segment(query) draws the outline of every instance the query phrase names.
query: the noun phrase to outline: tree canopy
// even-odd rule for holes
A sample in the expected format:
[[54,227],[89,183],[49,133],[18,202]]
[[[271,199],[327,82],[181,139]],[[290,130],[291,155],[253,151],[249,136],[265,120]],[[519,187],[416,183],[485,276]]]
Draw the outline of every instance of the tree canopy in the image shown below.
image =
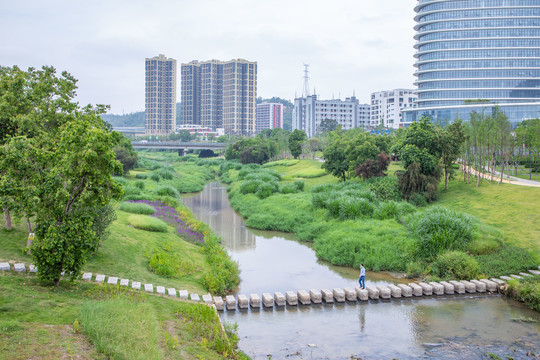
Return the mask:
[[307,136],[305,132],[301,130],[297,129],[295,129],[289,136],[289,147],[290,151],[294,158],[298,158],[302,153],[302,144],[307,140]]

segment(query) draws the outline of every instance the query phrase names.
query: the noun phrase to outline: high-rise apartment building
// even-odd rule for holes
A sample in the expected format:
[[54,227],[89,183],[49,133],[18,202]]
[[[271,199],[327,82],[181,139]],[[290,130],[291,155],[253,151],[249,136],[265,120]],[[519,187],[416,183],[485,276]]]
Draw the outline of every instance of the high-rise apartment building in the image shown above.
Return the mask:
[[406,124],[417,120],[423,115],[430,116],[433,121],[444,123],[452,121],[457,117],[467,120],[471,111],[490,113],[495,105],[499,106],[514,126],[524,119],[540,117],[540,4],[538,0],[443,0],[433,1],[419,0],[416,11],[416,72],[418,91],[417,109],[404,111]]
[[146,58],[145,65],[145,126],[147,135],[166,135],[176,130],[176,94],[177,64],[175,59],[167,58],[161,53],[158,57]]
[[256,105],[256,132],[258,133],[261,131],[266,129],[283,128],[283,105],[279,103],[262,103]]
[[322,120],[329,119],[336,120],[343,130],[347,130],[359,127],[369,118],[368,104],[361,105],[355,95],[344,100],[339,99],[327,100],[318,100],[316,95],[309,95],[311,96],[295,98],[292,122],[292,128],[295,129],[303,130],[309,138],[313,137],[320,132],[319,127]]
[[224,128],[227,134],[242,134],[247,135],[255,133],[256,129],[255,122],[257,87],[257,63],[241,59],[225,61],[214,60],[202,62],[194,61],[181,65],[183,117],[184,123],[202,125],[214,128]]
[[395,89],[393,90],[375,92],[371,94],[371,107],[369,128],[374,128],[382,124],[386,127],[396,129],[403,126],[402,117],[402,109],[412,108],[417,97],[413,90],[409,89]]

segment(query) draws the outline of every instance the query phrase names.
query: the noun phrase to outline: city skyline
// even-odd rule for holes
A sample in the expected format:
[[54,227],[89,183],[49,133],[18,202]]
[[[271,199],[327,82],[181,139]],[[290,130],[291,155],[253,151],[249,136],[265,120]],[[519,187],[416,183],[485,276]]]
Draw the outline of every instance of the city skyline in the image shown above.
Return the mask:
[[[363,102],[368,102],[371,92],[401,87],[412,88],[414,81],[414,8],[417,0],[373,0],[362,2],[345,0],[334,6],[322,1],[298,1],[291,4],[282,0],[269,3],[252,2],[238,0],[190,2],[159,1],[155,5],[140,1],[77,3],[60,0],[51,4],[24,0],[4,4],[0,27],[4,37],[0,47],[2,55],[1,66],[39,67],[52,64],[59,72],[67,71],[79,80],[78,99],[83,106],[89,103],[111,105],[111,113],[118,114],[144,110],[144,59],[155,54],[165,54],[181,63],[194,60],[246,58],[259,63],[258,96],[265,98],[276,96],[291,100],[302,93],[303,79],[303,63],[310,64],[311,92],[315,89],[320,98],[345,98],[354,94]],[[177,94],[181,91],[178,83]]]

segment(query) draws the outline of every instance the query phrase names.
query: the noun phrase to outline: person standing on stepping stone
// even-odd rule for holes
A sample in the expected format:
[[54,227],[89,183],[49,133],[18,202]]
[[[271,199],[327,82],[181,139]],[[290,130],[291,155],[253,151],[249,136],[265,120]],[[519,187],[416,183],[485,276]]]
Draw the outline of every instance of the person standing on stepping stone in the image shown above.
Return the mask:
[[359,281],[360,287],[363,289],[365,289],[365,269],[362,263],[361,265]]

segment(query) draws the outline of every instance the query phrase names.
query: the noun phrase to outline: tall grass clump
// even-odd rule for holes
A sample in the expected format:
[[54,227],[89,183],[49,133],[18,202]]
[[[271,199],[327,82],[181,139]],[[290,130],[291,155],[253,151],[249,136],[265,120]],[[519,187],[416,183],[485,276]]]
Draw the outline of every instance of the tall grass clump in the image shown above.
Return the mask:
[[402,195],[398,185],[398,182],[396,177],[387,176],[387,177],[368,179],[369,186],[368,184],[369,189],[373,192],[376,198],[381,201],[387,201],[391,200],[396,201],[401,201]]
[[374,217],[381,220],[392,219],[397,218],[398,214],[398,203],[394,201],[384,201],[386,202],[382,202],[378,203],[378,205],[375,210]]
[[203,286],[211,293],[215,295],[223,296],[238,285],[240,281],[238,264],[232,260],[225,249],[221,246],[221,239],[213,233],[209,233],[205,238],[203,249],[203,251],[206,256],[209,268],[202,280]]
[[135,177],[137,179],[143,180],[148,178],[147,177],[147,176],[148,175],[144,174],[138,173],[140,174],[136,174]]
[[245,194],[256,193],[259,187],[260,186],[264,184],[264,182],[260,180],[251,180],[249,181],[243,181],[239,189],[240,193]]
[[178,192],[175,188],[170,185],[166,185],[168,186],[163,186],[158,189],[157,190],[157,194],[161,196],[167,196],[174,197],[172,198],[178,197]]
[[157,173],[153,173],[150,178],[152,178],[150,179],[156,182],[159,182],[161,178],[159,174]]
[[505,293],[513,298],[518,301],[521,301],[528,305],[530,308],[540,312],[540,276],[533,276],[531,277],[525,277],[522,279],[513,279],[508,282],[508,287],[505,291]]
[[85,334],[96,347],[97,351],[112,359],[132,359],[137,360],[156,359],[162,359],[163,355],[159,343],[159,336],[160,328],[154,308],[147,303],[131,302],[121,298],[102,301],[89,301],[82,305],[80,320]]
[[171,180],[173,178],[173,174],[170,169],[160,169],[158,173],[160,177],[167,180]]
[[153,217],[142,215],[130,215],[127,219],[128,224],[138,229],[147,231],[158,232],[164,232],[164,233],[168,232],[168,225],[163,221],[159,219]]
[[269,182],[261,184],[257,189],[256,193],[255,194],[259,199],[263,199],[267,198],[272,195],[272,194],[278,190],[278,186],[277,182],[273,181],[274,182]]
[[449,280],[449,279],[464,280],[468,280],[476,278],[480,273],[480,268],[477,260],[473,257],[462,251],[447,251],[438,255],[435,261],[431,263],[432,273],[442,279]]
[[124,202],[122,204],[121,202],[119,209],[122,211],[130,213],[146,215],[151,215],[155,213],[156,211],[153,207],[149,205],[144,203]]
[[423,259],[428,260],[434,259],[438,254],[446,250],[464,250],[473,238],[473,229],[470,218],[467,215],[450,210],[440,206],[432,206],[424,211],[421,215],[409,222],[408,228],[411,233],[417,240],[417,256]]

